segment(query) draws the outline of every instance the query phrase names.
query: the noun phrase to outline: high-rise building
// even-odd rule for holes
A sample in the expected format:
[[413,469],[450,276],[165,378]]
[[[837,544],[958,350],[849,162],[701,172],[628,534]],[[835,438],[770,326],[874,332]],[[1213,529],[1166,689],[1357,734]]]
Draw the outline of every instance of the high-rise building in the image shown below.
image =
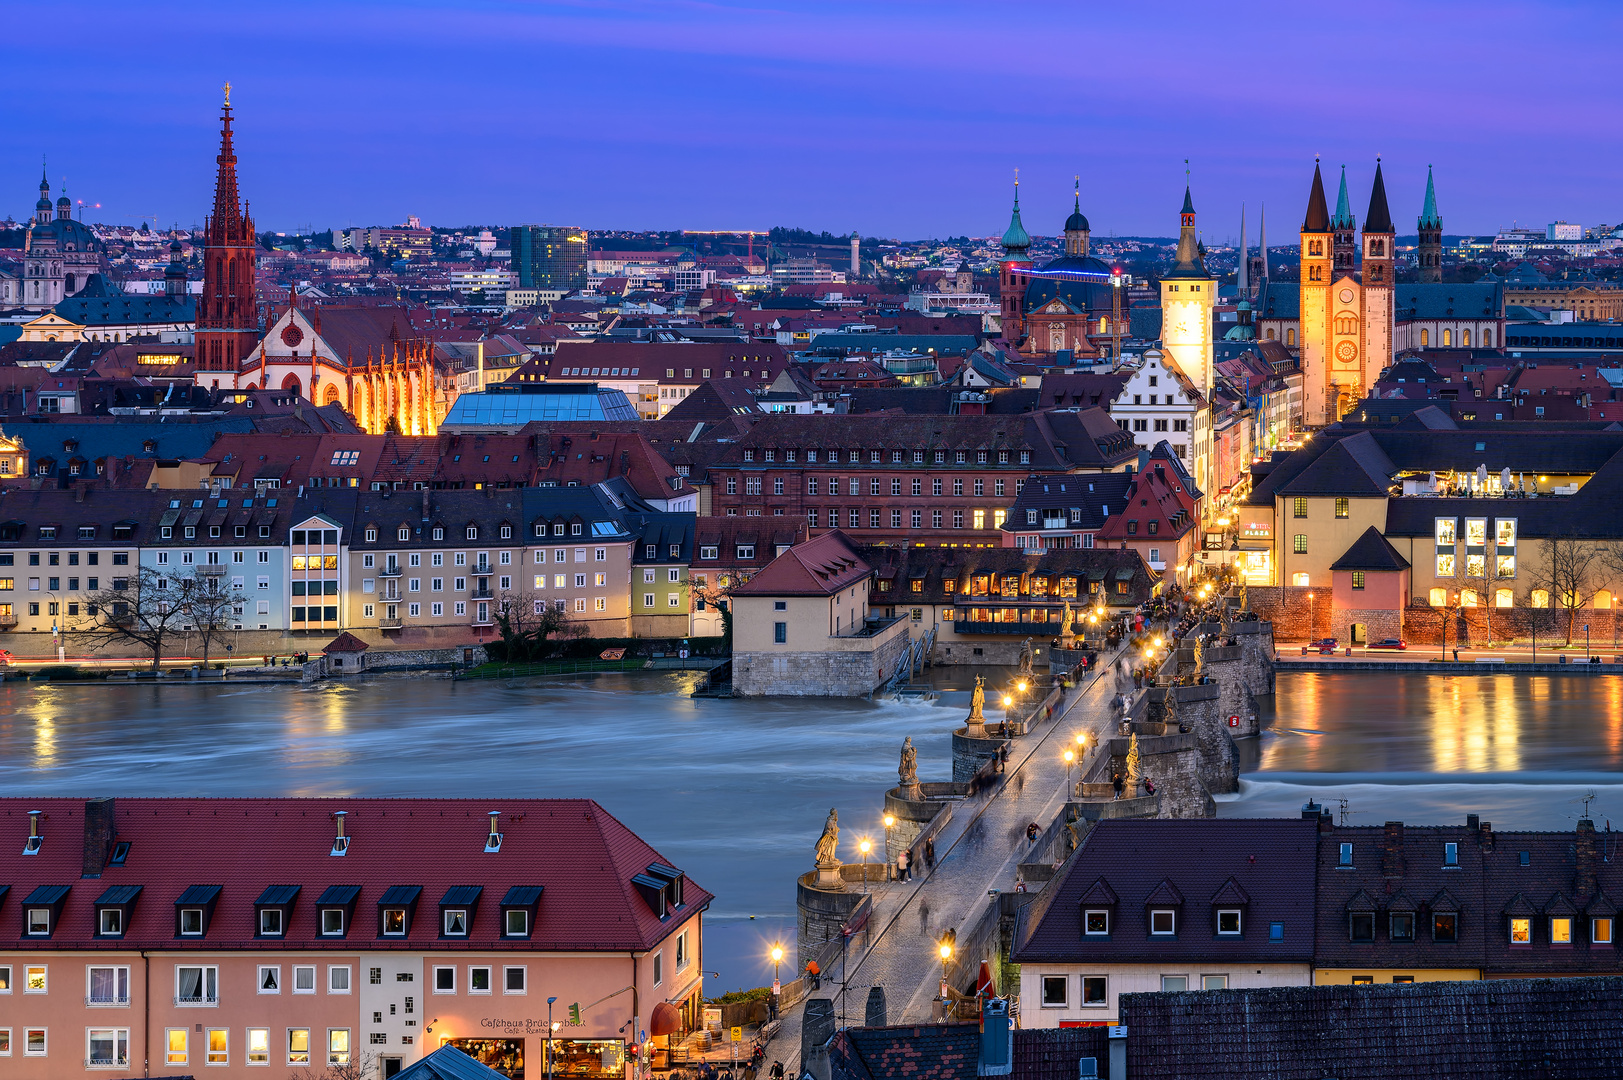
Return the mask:
[[547,289],[574,290],[585,289],[587,281],[588,232],[583,228],[542,225],[523,225],[513,227],[511,237],[512,265],[516,287],[524,289]]
[[239,198],[228,84],[222,111],[221,147],[217,159],[216,193],[213,210],[205,225],[203,295],[197,313],[195,338],[197,370],[237,372],[240,362],[251,353],[260,338],[259,318],[255,298],[255,238],[253,221]]

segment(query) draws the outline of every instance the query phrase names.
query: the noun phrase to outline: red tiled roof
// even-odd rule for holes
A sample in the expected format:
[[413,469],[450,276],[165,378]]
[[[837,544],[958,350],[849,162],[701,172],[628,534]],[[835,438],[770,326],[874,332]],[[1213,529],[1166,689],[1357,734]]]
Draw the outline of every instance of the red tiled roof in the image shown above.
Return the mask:
[[872,572],[868,564],[859,557],[841,531],[831,530],[792,548],[775,559],[748,582],[734,589],[734,595],[785,596],[796,595],[829,596],[864,579]]
[[[581,799],[117,799],[114,808],[116,839],[130,843],[126,865],[106,867],[99,880],[82,880],[86,807],[81,799],[0,799],[0,884],[10,885],[10,895],[0,899],[0,939],[48,949],[238,947],[254,942],[256,901],[270,885],[299,885],[284,936],[269,944],[276,948],[430,948],[440,941],[439,903],[451,887],[480,886],[467,941],[483,949],[516,947],[500,937],[500,905],[514,887],[542,887],[533,935],[515,946],[535,950],[637,951],[653,946],[689,914],[707,907],[714,895],[686,881],[682,908],[661,921],[631,880],[652,865],[670,863],[594,801]],[[71,886],[49,940],[22,938],[22,900],[40,886]],[[359,886],[351,927],[344,940],[317,936],[316,900],[331,886]],[[175,902],[190,886],[221,886],[206,936],[177,938]],[[95,902],[108,888],[141,885],[121,939],[95,937]],[[378,901],[393,886],[421,887],[415,913],[405,938],[379,938]],[[43,843],[37,855],[22,855],[31,810],[44,811]],[[346,811],[347,854],[332,856],[336,811]],[[485,852],[491,810],[500,810],[500,851]]]
[[352,653],[364,652],[370,648],[369,644],[345,630],[322,649],[323,654],[337,652]]

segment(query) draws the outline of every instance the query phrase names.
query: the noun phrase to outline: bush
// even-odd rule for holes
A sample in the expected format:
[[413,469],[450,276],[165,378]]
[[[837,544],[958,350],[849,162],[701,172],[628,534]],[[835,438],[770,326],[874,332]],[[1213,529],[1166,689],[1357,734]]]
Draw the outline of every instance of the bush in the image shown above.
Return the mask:
[[718,997],[706,999],[709,1004],[729,1005],[769,999],[771,995],[771,987],[759,987],[748,990],[741,990],[728,992]]
[[46,678],[52,681],[60,681],[85,678],[85,673],[80,667],[72,665],[54,665],[36,669],[35,675]]

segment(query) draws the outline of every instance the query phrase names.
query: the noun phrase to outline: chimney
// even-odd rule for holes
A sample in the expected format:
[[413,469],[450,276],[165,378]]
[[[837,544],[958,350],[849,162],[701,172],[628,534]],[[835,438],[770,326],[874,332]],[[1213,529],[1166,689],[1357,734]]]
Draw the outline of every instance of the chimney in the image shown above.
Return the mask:
[[983,1004],[977,1076],[1006,1076],[1013,1072],[1012,1049],[1013,1039],[1007,998],[990,998]]
[[1595,829],[1591,819],[1585,818],[1577,821],[1575,846],[1576,864],[1575,885],[1576,901],[1580,907],[1585,907],[1595,895],[1597,888]]
[[1402,877],[1404,872],[1403,837],[1403,823],[1399,821],[1388,821],[1385,825],[1382,847],[1382,876],[1387,877]]
[[351,839],[345,835],[345,822],[347,815],[347,811],[336,811],[333,815],[335,819],[337,832],[330,855],[337,856],[345,855]]
[[82,878],[100,878],[112,849],[116,826],[114,811],[114,800],[110,798],[88,799],[85,804]]
[[489,820],[489,831],[484,848],[485,852],[490,853],[499,852],[503,838],[499,829],[500,811],[488,811]]
[[1471,830],[1475,831],[1479,829],[1480,820],[1478,814],[1468,814],[1466,820],[1466,827]]
[[1481,846],[1484,851],[1492,851],[1494,848],[1494,842],[1491,823],[1487,821],[1480,821],[1480,838]]
[[25,842],[24,855],[37,854],[41,848],[43,839],[40,827],[43,816],[43,811],[29,811],[30,825],[29,836]]

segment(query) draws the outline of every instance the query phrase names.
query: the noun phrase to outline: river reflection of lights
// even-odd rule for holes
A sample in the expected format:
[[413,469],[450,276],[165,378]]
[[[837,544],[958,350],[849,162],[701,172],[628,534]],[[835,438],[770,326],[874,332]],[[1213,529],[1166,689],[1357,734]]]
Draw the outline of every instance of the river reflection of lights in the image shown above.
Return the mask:
[[35,731],[34,746],[34,765],[38,768],[47,768],[55,765],[57,756],[57,735],[54,717],[50,714],[51,708],[47,706],[37,712],[34,718]]
[[[1430,718],[1432,769],[1437,772],[1513,772],[1522,770],[1517,684],[1513,680],[1446,678],[1428,680],[1426,713]],[[1549,698],[1548,678],[1535,678],[1527,689],[1537,717]]]

